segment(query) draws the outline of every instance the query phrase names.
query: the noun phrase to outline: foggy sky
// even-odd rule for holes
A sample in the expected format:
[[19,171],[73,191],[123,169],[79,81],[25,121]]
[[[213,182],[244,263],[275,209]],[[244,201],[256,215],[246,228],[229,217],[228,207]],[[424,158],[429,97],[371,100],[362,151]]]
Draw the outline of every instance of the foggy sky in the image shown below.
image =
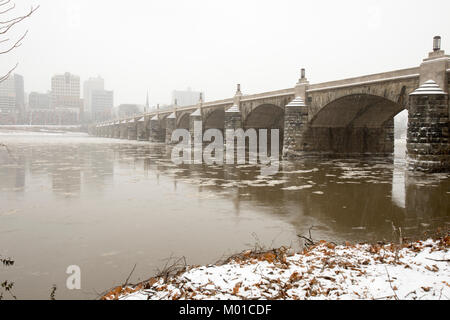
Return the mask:
[[317,1],[263,1],[259,0],[197,1],[166,0],[162,1],[136,0],[122,1],[98,0],[18,0],[16,12],[20,12],[33,4],[40,4],[41,8],[28,20],[12,31],[12,37],[29,28],[29,33],[22,46],[9,55],[0,57],[0,73],[4,73],[17,62],[21,63],[15,72],[25,76],[25,92],[50,90],[50,79],[53,74],[71,72],[81,77],[81,83],[89,77],[99,75],[104,78],[106,90],[114,90],[115,105],[122,103],[145,103],[146,93],[149,89],[150,105],[169,103],[172,90],[190,88],[205,91],[207,101],[232,97],[237,83],[241,83],[243,93],[248,94],[293,87],[298,79],[300,67],[305,67],[309,81],[314,83],[373,73],[418,66],[432,48],[432,36],[442,35],[442,48],[450,52],[450,0],[412,1]]

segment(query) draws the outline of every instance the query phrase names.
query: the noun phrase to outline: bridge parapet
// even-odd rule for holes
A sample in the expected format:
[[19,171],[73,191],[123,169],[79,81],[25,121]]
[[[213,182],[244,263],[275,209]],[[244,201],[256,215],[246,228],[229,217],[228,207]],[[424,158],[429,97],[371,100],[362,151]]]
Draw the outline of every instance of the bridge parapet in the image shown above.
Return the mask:
[[310,85],[307,91],[309,93],[326,90],[332,90],[350,87],[359,86],[365,86],[383,82],[396,81],[413,78],[419,78],[420,74],[420,68],[416,67],[417,68],[411,68],[387,72],[369,75],[350,78],[342,80],[331,81],[322,83],[314,84]]

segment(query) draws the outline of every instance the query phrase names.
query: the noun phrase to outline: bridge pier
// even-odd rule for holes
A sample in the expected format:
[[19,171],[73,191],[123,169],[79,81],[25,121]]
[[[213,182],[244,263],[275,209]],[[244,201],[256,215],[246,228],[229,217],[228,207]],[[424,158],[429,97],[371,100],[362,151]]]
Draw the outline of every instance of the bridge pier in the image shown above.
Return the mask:
[[169,115],[166,119],[166,128],[165,143],[168,144],[172,144],[172,142],[171,140],[173,131],[176,130],[176,111],[173,112],[173,113]]
[[146,122],[145,116],[143,116],[137,119],[137,140],[142,141],[148,141],[147,120]]
[[407,144],[408,165],[409,169],[413,170],[429,172],[445,172],[450,170],[450,154],[449,131],[449,103],[448,94],[443,91],[434,81],[431,80],[426,82],[414,92],[410,95],[409,116],[408,121]]
[[241,91],[240,84],[237,84],[237,89],[234,97],[233,104],[229,109],[225,110],[224,123],[224,136],[225,142],[228,141],[227,136],[227,131],[230,130],[236,131],[235,130],[243,128],[243,119],[241,109],[240,110],[241,104],[242,93]]
[[242,122],[242,114],[239,109],[238,105],[233,105],[233,106],[226,110],[225,113],[224,126],[225,132],[229,129],[235,130],[243,127]]
[[115,124],[111,123],[109,125],[109,138],[114,138],[114,125]]
[[93,136],[97,135],[96,134],[96,126],[92,125],[88,125],[88,135]]
[[382,153],[389,155],[394,153],[395,136],[394,135],[394,118],[393,118],[388,121],[385,124],[383,128],[381,140],[379,143],[381,147]]
[[428,172],[450,172],[450,162],[449,117],[450,110],[448,94],[450,87],[448,80],[448,73],[450,66],[450,58],[440,47],[440,37],[434,37],[433,50],[423,62],[420,67],[420,77],[419,81],[420,85],[409,97],[409,111],[407,139],[407,145],[408,165],[409,169]]
[[307,107],[304,101],[301,97],[296,97],[293,101],[286,105],[285,110],[283,146],[283,158],[290,158],[295,152],[297,141],[300,140],[304,130],[304,128],[307,124],[308,120],[308,114]]
[[[194,141],[202,141],[203,131],[203,126],[202,110],[199,108],[194,111],[194,112],[190,114],[189,119],[189,131],[191,136],[191,140]],[[198,123],[202,124],[201,128],[202,128],[199,132],[200,125],[199,127]]]
[[[192,141],[194,142],[197,141],[203,141],[203,130],[204,132],[203,125],[203,109],[202,111],[203,101],[202,94],[200,94],[200,97],[199,102],[197,106],[197,109],[189,115],[189,129]],[[200,122],[202,124],[201,128],[202,128],[201,130],[197,130],[199,129],[198,123]]]
[[137,140],[137,126],[136,119],[132,119],[127,122],[128,141],[129,140]]
[[120,121],[116,121],[113,125],[113,138],[118,139],[120,138]]
[[163,120],[160,120],[158,115],[155,115],[155,116],[151,118],[150,122],[149,141],[154,142],[164,142],[165,140],[165,131],[162,130],[161,121]]
[[120,125],[120,139],[127,139],[128,137],[128,128],[126,120],[122,120],[124,121],[121,121],[119,127]]
[[290,158],[295,156],[302,147],[301,145],[308,123],[308,107],[305,102],[307,98],[307,91],[309,83],[305,75],[305,69],[301,69],[301,76],[294,89],[295,99],[285,106],[283,146],[283,158]]

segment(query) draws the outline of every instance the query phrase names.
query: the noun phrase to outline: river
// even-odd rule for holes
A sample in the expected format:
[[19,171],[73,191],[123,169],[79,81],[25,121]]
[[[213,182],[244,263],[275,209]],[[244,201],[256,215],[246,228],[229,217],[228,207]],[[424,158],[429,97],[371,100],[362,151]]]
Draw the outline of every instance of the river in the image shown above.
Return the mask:
[[[450,174],[409,174],[405,169],[405,142],[397,139],[395,156],[391,158],[322,159],[316,158],[281,162],[279,173],[269,177],[260,176],[259,167],[247,165],[226,166],[184,165],[177,166],[170,161],[170,147],[163,144],[98,138],[73,133],[59,134],[2,131],[0,141],[9,147],[11,154],[0,148],[0,255],[10,257],[16,262],[12,267],[0,267],[0,281],[14,281],[14,292],[18,299],[48,299],[52,285],[57,286],[56,299],[93,299],[104,290],[123,283],[136,263],[130,282],[136,282],[147,278],[164,265],[167,258],[184,256],[189,264],[212,264],[222,257],[256,246],[277,247],[284,245],[299,249],[301,242],[297,235],[308,235],[309,229],[314,240],[322,239],[338,243],[368,241],[395,240],[392,225],[401,226],[404,237],[421,237],[425,233],[450,226]],[[66,268],[75,264],[81,268],[81,290],[66,289]]]

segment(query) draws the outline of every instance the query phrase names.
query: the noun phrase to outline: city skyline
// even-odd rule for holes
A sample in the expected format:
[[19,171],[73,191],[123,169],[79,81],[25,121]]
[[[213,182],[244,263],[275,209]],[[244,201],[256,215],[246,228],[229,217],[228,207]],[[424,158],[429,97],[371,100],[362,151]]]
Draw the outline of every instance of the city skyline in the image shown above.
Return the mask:
[[[75,95],[82,100],[83,110],[85,112],[90,112],[90,107],[86,108],[86,98],[97,91],[114,92],[116,90],[104,90],[104,79],[99,75],[92,77],[92,76],[85,80],[81,78],[75,73],[68,71],[50,76],[49,75],[50,83],[49,89],[41,91],[32,89],[26,90],[22,90],[24,95],[24,101],[20,101],[20,105],[25,108],[29,108],[29,97],[37,98],[37,96],[47,95],[51,96],[55,90],[52,90],[52,80],[56,77],[63,77],[67,74],[78,78],[79,87]],[[184,90],[175,89],[171,91],[171,97],[170,101],[159,102],[153,105],[149,105],[150,110],[156,108],[157,105],[164,106],[173,105],[174,94],[192,93],[195,96],[202,93],[204,99],[205,96],[204,91],[196,91],[191,89],[191,87],[188,87]],[[18,73],[13,73],[7,78],[5,80],[4,86],[7,86],[8,81],[13,83],[15,77],[19,77],[22,82],[22,87],[26,87],[26,81],[23,75]],[[146,106],[150,94],[148,89],[142,99],[146,103],[117,103],[113,104],[112,108],[116,108],[121,105],[126,104],[132,104],[140,106]],[[88,89],[86,85],[94,80],[101,80],[101,86],[93,89]],[[197,103],[196,102],[192,102],[191,106]],[[52,105],[51,101],[49,104]]]

